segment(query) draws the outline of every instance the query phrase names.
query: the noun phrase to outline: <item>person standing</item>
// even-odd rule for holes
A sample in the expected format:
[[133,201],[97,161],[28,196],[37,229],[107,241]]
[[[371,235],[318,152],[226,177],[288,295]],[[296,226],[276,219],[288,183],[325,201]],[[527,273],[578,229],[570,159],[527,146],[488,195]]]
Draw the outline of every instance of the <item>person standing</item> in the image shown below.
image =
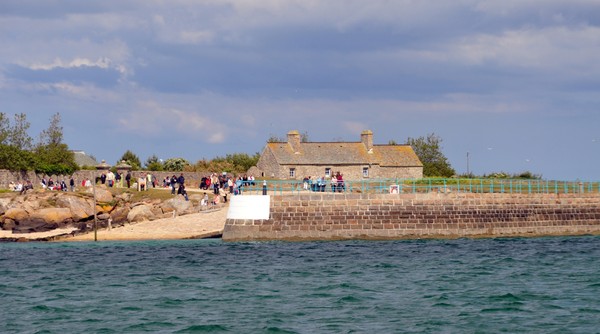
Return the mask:
[[174,175],[173,175],[170,180],[171,192],[172,195],[175,195],[175,186],[177,183],[177,177]]
[[183,173],[182,172],[178,178],[177,177],[178,189],[178,194],[182,194],[183,196],[183,193],[182,193],[185,189],[184,185],[185,181],[185,179],[183,175]]
[[115,174],[111,171],[109,170],[106,177],[106,180],[109,187],[113,187],[114,185],[115,178]]
[[128,171],[125,178],[127,186],[127,188],[130,188],[131,184],[131,175],[129,171]]
[[69,183],[71,192],[74,192],[75,185],[75,181],[73,177],[71,177]]

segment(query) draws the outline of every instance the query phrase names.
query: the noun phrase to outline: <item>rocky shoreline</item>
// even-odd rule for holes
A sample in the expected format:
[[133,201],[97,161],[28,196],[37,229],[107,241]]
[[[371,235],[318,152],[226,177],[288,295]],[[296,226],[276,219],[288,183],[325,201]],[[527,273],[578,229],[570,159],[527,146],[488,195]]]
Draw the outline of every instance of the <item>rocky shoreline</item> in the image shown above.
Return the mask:
[[198,213],[201,209],[199,204],[203,194],[191,193],[187,202],[182,196],[168,196],[164,189],[153,189],[148,192],[162,192],[156,196],[135,196],[137,192],[131,189],[110,188],[99,186],[95,189],[96,205],[96,219],[94,220],[94,189],[89,189],[73,192],[52,191],[41,189],[30,191],[23,195],[15,193],[4,193],[0,198],[0,241],[23,241],[27,240],[46,241],[88,233],[94,230],[94,221],[98,229],[108,229],[121,227],[128,224],[174,218],[180,216]]

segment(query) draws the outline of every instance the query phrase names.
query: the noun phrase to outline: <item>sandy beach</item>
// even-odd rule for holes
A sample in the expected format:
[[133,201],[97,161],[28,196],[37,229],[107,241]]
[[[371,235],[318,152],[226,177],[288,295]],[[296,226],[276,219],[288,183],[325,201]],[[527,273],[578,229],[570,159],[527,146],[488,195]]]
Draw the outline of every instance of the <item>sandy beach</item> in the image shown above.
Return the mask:
[[[169,218],[134,223],[123,226],[115,227],[109,230],[104,228],[97,231],[97,241],[132,240],[156,240],[179,239],[206,238],[221,235],[225,224],[227,213],[227,206],[219,209]],[[67,241],[94,241],[94,232],[72,236],[68,235],[77,228],[69,228],[67,229],[61,229],[45,232],[14,234],[10,231],[0,231],[0,238],[11,238],[33,240],[41,240],[48,238],[56,237],[56,241],[64,242]]]

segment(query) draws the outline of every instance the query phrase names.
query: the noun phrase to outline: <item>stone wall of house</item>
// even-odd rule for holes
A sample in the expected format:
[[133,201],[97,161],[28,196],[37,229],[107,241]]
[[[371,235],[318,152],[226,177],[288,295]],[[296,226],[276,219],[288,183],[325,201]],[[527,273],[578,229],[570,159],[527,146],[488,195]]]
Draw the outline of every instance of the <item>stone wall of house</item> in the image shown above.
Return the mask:
[[270,206],[270,219],[261,220],[227,219],[222,239],[230,241],[243,240],[310,240],[432,238],[530,236],[600,234],[600,194],[473,194],[469,193],[391,194],[326,194],[313,193],[304,195],[272,196]]
[[[290,166],[284,165],[278,165],[275,160],[266,158],[260,166],[253,170],[254,176],[264,176],[268,178],[289,179],[301,180],[305,177],[310,176],[313,180],[324,176],[327,168],[329,168],[333,174],[340,172],[346,180],[380,179],[383,178],[423,178],[422,167],[381,167],[377,165],[365,165],[345,166],[331,165],[327,166],[299,165]],[[368,177],[363,176],[363,168],[368,168]],[[295,177],[290,177],[290,169],[294,167]]]
[[280,173],[280,167],[272,152],[268,149],[264,149],[258,162],[256,166],[260,174],[256,175],[257,176],[269,178],[281,178]]

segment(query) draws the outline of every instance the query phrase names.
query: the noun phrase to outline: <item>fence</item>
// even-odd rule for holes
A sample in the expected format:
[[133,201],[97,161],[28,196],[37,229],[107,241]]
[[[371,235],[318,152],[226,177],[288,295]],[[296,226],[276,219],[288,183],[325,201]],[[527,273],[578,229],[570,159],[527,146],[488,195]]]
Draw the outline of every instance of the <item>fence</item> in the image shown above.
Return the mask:
[[439,179],[386,179],[351,181],[345,181],[340,184],[334,183],[332,187],[331,181],[306,183],[300,180],[273,180],[246,182],[241,188],[242,194],[262,194],[265,190],[270,194],[296,194],[312,192],[347,193],[428,193],[432,192],[447,193],[453,192],[470,193],[498,193],[521,194],[550,193],[556,194],[579,193],[600,193],[600,182],[564,181],[508,179]]

